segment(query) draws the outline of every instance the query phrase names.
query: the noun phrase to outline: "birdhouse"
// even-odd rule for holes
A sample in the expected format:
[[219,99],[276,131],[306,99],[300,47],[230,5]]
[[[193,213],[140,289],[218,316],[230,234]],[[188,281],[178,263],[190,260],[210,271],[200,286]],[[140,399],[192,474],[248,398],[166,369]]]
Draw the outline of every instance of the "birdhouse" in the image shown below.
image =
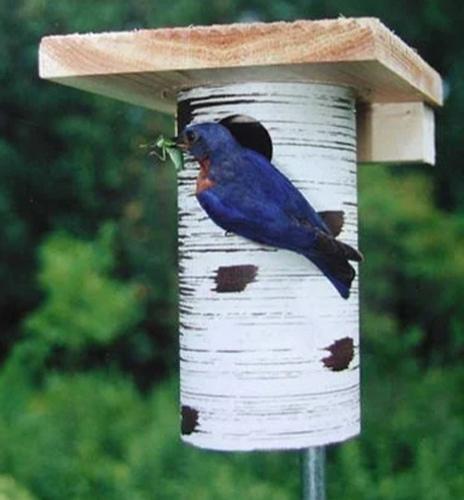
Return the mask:
[[[40,77],[177,116],[179,130],[192,123],[219,122],[226,126],[240,143],[265,155],[297,187],[345,243],[358,247],[357,168],[366,163],[434,163],[434,107],[442,104],[442,85],[439,75],[376,18],[344,19],[333,20],[243,24],[44,37],[40,49]],[[360,388],[359,293],[358,270],[349,298],[343,298],[317,268],[303,256],[225,233],[207,217],[194,195],[199,163],[187,155],[184,169],[178,174],[180,362],[180,407],[182,440],[198,447],[223,451],[300,449],[348,440],[360,433]]]

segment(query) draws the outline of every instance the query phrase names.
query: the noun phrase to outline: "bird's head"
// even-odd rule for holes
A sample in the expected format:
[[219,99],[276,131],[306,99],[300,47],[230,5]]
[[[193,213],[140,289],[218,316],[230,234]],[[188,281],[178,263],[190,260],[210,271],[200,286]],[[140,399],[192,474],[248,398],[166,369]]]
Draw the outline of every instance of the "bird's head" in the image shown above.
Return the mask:
[[196,160],[202,160],[218,152],[224,152],[232,146],[236,145],[236,141],[228,129],[224,126],[218,123],[206,123],[191,125],[187,126],[179,135],[176,139],[176,143],[179,148],[192,154]]

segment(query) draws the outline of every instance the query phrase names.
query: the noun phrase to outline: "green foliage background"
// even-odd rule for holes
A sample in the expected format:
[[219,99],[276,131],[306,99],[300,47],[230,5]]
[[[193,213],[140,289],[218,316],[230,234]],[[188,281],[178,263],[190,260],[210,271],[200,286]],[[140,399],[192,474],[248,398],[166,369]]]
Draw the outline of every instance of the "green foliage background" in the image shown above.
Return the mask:
[[32,0],[0,0],[0,385],[0,500],[125,499],[289,499],[298,497],[298,456],[294,453],[229,454],[207,453],[180,445],[178,437],[177,394],[175,172],[169,165],[156,168],[140,146],[162,132],[169,134],[173,124],[164,116],[37,79],[37,50],[40,37],[47,34],[258,20],[282,20],[343,16],[377,16],[422,54],[446,78],[446,106],[438,114],[438,164],[436,168],[367,166],[360,171],[361,248],[368,257],[362,267],[363,405],[363,436],[359,439],[329,450],[328,479],[329,499],[436,500],[464,498],[464,368],[461,362],[464,351],[464,200],[462,120],[464,108],[464,11],[458,1],[278,0],[211,0],[206,10],[193,0],[62,1]]

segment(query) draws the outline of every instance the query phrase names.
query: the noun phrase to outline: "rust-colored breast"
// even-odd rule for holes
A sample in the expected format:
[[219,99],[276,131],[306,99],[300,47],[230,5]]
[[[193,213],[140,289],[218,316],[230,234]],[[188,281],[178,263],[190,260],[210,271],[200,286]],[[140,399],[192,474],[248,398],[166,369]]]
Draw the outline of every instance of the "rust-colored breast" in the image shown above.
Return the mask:
[[196,189],[196,193],[197,195],[206,190],[211,188],[216,184],[208,177],[210,168],[210,159],[205,159],[200,161],[200,170],[197,178]]

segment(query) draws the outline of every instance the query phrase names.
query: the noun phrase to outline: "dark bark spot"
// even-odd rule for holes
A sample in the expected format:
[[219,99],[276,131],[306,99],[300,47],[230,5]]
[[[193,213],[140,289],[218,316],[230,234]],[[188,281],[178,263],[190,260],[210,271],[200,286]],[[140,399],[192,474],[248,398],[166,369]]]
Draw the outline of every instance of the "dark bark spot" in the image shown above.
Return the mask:
[[181,408],[181,433],[184,435],[188,435],[194,433],[198,425],[199,412],[195,409],[184,404]]
[[354,348],[353,339],[349,337],[346,337],[336,341],[324,350],[328,350],[331,354],[321,360],[326,367],[333,371],[341,371],[347,369],[354,356]]
[[322,211],[317,213],[321,217],[332,233],[333,236],[336,237],[340,234],[343,228],[344,222],[344,211]]
[[216,287],[214,290],[219,293],[240,292],[244,290],[248,284],[254,281],[258,271],[258,267],[253,265],[238,265],[234,266],[222,266],[217,269],[215,279]]

